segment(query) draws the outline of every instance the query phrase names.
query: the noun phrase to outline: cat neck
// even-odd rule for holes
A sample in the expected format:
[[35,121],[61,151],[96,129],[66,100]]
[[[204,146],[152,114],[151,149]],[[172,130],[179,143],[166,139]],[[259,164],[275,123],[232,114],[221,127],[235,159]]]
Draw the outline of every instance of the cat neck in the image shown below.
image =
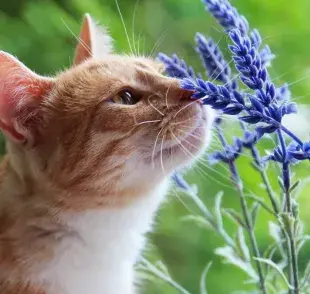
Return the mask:
[[[118,293],[129,294],[135,293],[134,288],[134,266],[143,247],[145,242],[144,235],[150,228],[155,213],[167,189],[167,183],[164,182],[148,195],[139,198],[129,206],[116,208],[110,208],[68,213],[62,217],[62,221],[66,224],[68,231],[74,232],[70,237],[63,240],[57,250],[56,257],[57,263],[54,261],[48,265],[47,269],[43,271],[36,277],[36,281],[46,281],[61,288],[65,289],[64,293],[69,294],[83,294],[88,293],[97,294],[101,293],[112,294]],[[56,286],[55,293],[60,290]]]
[[[101,293],[110,294],[120,293],[125,294],[134,294],[134,266],[144,245],[144,234],[150,229],[155,213],[168,189],[168,180],[164,181],[154,189],[144,195],[136,195],[135,200],[129,204],[117,207],[109,206],[93,209],[89,209],[80,211],[60,210],[54,216],[50,209],[43,208],[38,215],[31,212],[43,205],[38,201],[50,195],[51,191],[40,191],[39,196],[37,190],[32,191],[26,188],[25,184],[20,183],[15,171],[7,166],[5,176],[1,185],[1,190],[5,192],[8,203],[20,220],[18,220],[20,244],[26,248],[22,253],[21,260],[31,260],[31,268],[25,277],[35,285],[43,285],[44,289],[48,289],[47,293],[82,294],[88,293],[97,294]],[[49,255],[52,249],[52,258],[41,260],[42,253],[38,255],[36,244],[46,244]],[[29,250],[29,241],[32,245]],[[14,207],[11,201],[15,201]],[[46,208],[46,203],[42,206]]]

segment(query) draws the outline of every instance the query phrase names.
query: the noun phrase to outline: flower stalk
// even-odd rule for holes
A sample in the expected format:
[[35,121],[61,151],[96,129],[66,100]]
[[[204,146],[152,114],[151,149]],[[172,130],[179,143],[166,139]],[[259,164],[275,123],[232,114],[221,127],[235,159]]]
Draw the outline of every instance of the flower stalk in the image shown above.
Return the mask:
[[[244,192],[243,186],[236,164],[233,158],[228,164],[230,170],[232,182],[234,183],[239,196],[242,213],[247,229],[249,236],[254,257],[259,258],[261,257],[258,246],[251,218],[245,197]],[[265,280],[263,272],[262,265],[257,259],[256,264],[259,280],[259,287],[262,293],[267,294],[267,288],[266,290]],[[216,132],[224,149],[230,148],[229,147],[220,126],[217,123],[215,126]]]

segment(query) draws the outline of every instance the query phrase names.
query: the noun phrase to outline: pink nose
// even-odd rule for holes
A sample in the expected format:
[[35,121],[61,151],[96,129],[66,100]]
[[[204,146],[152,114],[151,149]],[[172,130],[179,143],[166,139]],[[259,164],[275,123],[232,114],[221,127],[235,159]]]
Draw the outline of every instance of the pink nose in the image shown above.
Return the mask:
[[192,96],[194,92],[193,91],[180,88],[180,96],[179,94],[180,100],[186,99],[190,99]]

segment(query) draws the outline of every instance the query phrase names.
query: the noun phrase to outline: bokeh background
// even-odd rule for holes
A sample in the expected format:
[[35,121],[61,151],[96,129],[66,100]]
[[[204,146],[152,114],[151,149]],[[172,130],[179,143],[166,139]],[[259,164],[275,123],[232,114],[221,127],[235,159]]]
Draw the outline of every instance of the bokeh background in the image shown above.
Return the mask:
[[[71,65],[74,48],[76,41],[74,34],[78,34],[83,14],[87,11],[108,28],[115,41],[116,52],[130,52],[122,23],[114,0],[0,0],[0,49],[15,55],[29,67],[41,74],[52,75]],[[230,265],[223,264],[220,258],[214,254],[214,249],[224,244],[212,231],[181,219],[188,214],[198,214],[198,211],[187,197],[174,189],[159,213],[146,255],[153,261],[160,260],[166,265],[172,277],[193,294],[199,292],[199,281],[201,272],[209,260],[213,260],[213,265],[207,279],[209,293],[214,294],[234,293],[240,290],[250,290],[252,286],[244,284],[245,274]],[[200,0],[118,0],[127,28],[132,43],[135,38],[135,45],[141,54],[150,55],[161,51],[169,54],[176,52],[199,71],[204,72],[194,48],[194,35],[198,31],[216,39],[227,54],[227,39],[206,11]],[[286,0],[235,0],[231,1],[249,21],[252,28],[257,27],[266,41],[277,56],[270,71],[276,83],[289,82],[295,99],[298,103],[309,104],[310,98],[310,0],[295,0],[293,4]],[[207,205],[213,205],[215,194],[221,189],[224,193],[224,207],[238,207],[238,198],[230,184],[225,166],[211,167],[201,164],[189,172],[188,178],[190,182],[198,185],[200,196]],[[246,156],[239,161],[239,167],[247,190],[255,193],[262,198],[266,196],[259,184],[259,177],[249,164]],[[265,250],[270,242],[268,231],[268,216],[261,212],[256,230],[261,250]],[[177,291],[159,280],[144,282],[142,293],[154,294],[159,293],[178,293]],[[299,198],[301,205],[301,215],[308,232],[310,220],[310,186],[306,186]],[[300,265],[302,270],[310,255],[310,244],[301,252]],[[309,165],[302,165],[296,169],[296,178],[309,176]],[[298,125],[298,119],[293,127],[303,132],[304,136],[308,137],[308,130],[305,124]],[[238,125],[228,124],[228,132],[238,134]],[[234,234],[236,226],[228,220],[226,225],[230,234]],[[274,189],[278,191],[276,180],[272,171]],[[270,147],[271,143],[265,142],[261,150]],[[3,141],[1,137],[1,152],[4,153]],[[216,140],[210,148],[217,148]]]

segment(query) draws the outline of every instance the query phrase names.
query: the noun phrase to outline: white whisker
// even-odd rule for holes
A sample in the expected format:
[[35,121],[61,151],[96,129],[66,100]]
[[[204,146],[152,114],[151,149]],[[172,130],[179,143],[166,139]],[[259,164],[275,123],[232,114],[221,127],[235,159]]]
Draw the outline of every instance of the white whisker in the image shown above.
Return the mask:
[[174,118],[181,112],[195,103],[197,103],[196,99],[195,101],[192,102],[188,104],[183,107],[178,111],[176,113],[174,116]]
[[166,93],[165,98],[166,106],[169,111],[168,100],[168,93],[170,89],[171,85],[169,85],[169,86]]
[[151,103],[150,100],[151,97],[155,95],[151,95],[148,97],[148,101],[151,107],[157,111],[160,115],[164,116],[164,114]]
[[192,158],[196,158],[195,157],[182,143],[172,131],[171,132],[172,135],[178,143],[179,145],[182,149],[183,151],[184,149],[185,154],[188,154],[186,155]]
[[192,121],[190,120],[194,121],[199,120],[201,119],[194,119],[194,115],[193,117],[191,117],[183,121],[172,123],[170,124],[173,125],[178,125],[184,123],[188,121]]
[[138,55],[137,48],[136,49],[135,33],[135,19],[138,5],[140,0],[137,0],[135,4],[133,17],[132,26],[132,38],[134,50],[136,55]]
[[154,145],[152,152],[152,158],[151,156],[152,160],[152,164],[153,170],[155,166],[154,159],[156,148],[157,143],[160,135],[163,130],[163,128],[161,128],[157,135],[155,140]]
[[74,34],[74,33],[70,28],[65,22],[62,18],[62,21],[66,27],[69,31],[74,37],[83,47],[89,54],[90,56],[92,55],[91,51],[89,47],[81,38]]
[[136,125],[140,125],[144,124],[151,123],[161,122],[161,120],[157,119],[159,120],[153,120],[145,121],[137,123],[136,124]]
[[134,54],[134,52],[133,52],[129,37],[127,29],[125,23],[124,19],[119,6],[118,1],[119,0],[115,0],[115,1],[119,15],[120,15],[121,20],[125,33],[128,43],[130,50],[132,54],[133,56]]
[[185,137],[190,136],[200,141],[201,142],[204,140],[202,138],[195,135],[190,132],[184,131],[182,129],[178,129],[178,131],[183,133],[186,134]]
[[149,56],[151,57],[155,57],[152,55],[155,55],[156,51],[158,50],[161,45],[161,44],[166,37],[168,33],[168,29],[166,29],[160,36],[155,43],[151,51]]
[[187,204],[182,200],[180,195],[177,193],[177,190],[174,186],[172,189],[173,192],[176,197],[185,208],[192,214],[194,214],[193,210],[191,210]]
[[164,140],[166,133],[164,133],[162,139],[161,143],[160,156],[161,160],[160,158],[162,170],[165,175],[165,170],[163,160],[163,148]]

